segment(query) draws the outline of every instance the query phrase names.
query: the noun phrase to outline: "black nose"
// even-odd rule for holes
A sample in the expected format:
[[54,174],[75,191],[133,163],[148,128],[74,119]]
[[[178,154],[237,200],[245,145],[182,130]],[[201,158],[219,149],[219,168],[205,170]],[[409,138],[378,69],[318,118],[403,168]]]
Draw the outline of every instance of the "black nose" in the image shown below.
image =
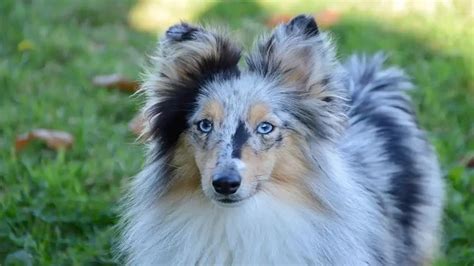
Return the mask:
[[216,192],[221,194],[226,195],[234,194],[238,189],[240,185],[241,181],[241,179],[239,175],[235,173],[229,173],[225,175],[219,175],[214,178],[212,184]]

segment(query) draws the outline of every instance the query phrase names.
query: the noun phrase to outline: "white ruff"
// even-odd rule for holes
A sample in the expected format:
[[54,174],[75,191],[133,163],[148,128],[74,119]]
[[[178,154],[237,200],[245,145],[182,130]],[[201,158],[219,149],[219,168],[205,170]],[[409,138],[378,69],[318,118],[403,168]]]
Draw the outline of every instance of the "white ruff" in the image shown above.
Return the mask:
[[234,209],[217,206],[198,192],[173,203],[160,200],[160,207],[143,213],[141,217],[133,227],[129,236],[140,238],[133,240],[132,259],[129,263],[133,265],[155,265],[159,264],[188,265],[216,265],[243,264],[247,265],[266,264],[326,264],[351,265],[350,258],[346,254],[353,254],[358,260],[368,258],[368,254],[361,254],[357,247],[360,243],[353,238],[350,227],[359,225],[342,225],[335,216],[331,222],[307,208],[286,203],[261,192]]

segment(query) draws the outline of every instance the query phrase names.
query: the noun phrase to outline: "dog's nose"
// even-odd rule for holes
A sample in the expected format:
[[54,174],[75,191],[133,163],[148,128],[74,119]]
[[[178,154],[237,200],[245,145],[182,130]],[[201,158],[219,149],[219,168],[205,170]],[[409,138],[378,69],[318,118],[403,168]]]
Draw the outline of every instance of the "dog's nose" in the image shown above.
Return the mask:
[[240,185],[241,181],[241,179],[239,175],[234,173],[229,173],[225,175],[219,175],[214,178],[212,184],[216,192],[221,194],[226,195],[234,194],[238,189]]

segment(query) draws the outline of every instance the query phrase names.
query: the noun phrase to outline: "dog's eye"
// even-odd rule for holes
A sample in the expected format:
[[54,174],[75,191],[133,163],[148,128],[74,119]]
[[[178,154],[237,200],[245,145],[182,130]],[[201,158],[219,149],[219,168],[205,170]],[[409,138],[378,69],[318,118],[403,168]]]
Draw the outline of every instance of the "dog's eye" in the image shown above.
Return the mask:
[[264,135],[264,134],[268,134],[273,131],[274,127],[273,125],[268,122],[261,122],[257,127],[257,133]]
[[211,121],[207,119],[203,119],[197,123],[197,126],[198,130],[204,133],[208,133],[212,131],[213,127],[213,125]]

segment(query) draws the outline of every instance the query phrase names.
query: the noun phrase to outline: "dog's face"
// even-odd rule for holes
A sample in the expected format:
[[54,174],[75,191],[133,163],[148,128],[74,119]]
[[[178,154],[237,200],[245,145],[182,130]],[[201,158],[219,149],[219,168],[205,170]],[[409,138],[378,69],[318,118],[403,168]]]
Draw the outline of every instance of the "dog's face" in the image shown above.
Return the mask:
[[[240,50],[231,41],[219,34],[185,24],[180,24],[170,28],[162,42],[157,60],[158,73],[153,73],[143,86],[149,97],[145,111],[148,115],[150,125],[145,133],[159,143],[156,154],[170,161],[174,171],[175,187],[186,188],[188,192],[200,188],[209,199],[225,206],[235,206],[259,193],[270,193],[280,197],[288,197],[294,200],[304,200],[304,179],[314,163],[306,156],[310,140],[316,138],[316,142],[332,142],[339,135],[344,123],[344,94],[339,84],[338,65],[325,35],[320,34],[314,20],[310,17],[300,16],[277,28],[269,38],[263,40],[247,58],[248,69],[241,71],[237,65],[240,59]],[[188,193],[176,188],[174,193]]]
[[291,117],[281,110],[275,98],[271,99],[272,94],[268,83],[254,76],[244,75],[224,82],[212,82],[205,87],[204,92],[198,100],[197,108],[189,120],[189,129],[185,133],[188,143],[192,143],[192,151],[200,173],[202,189],[208,197],[222,204],[232,205],[250,197],[262,188],[263,183],[268,182],[279,168],[274,166],[279,163],[279,154],[287,154],[291,138]]

